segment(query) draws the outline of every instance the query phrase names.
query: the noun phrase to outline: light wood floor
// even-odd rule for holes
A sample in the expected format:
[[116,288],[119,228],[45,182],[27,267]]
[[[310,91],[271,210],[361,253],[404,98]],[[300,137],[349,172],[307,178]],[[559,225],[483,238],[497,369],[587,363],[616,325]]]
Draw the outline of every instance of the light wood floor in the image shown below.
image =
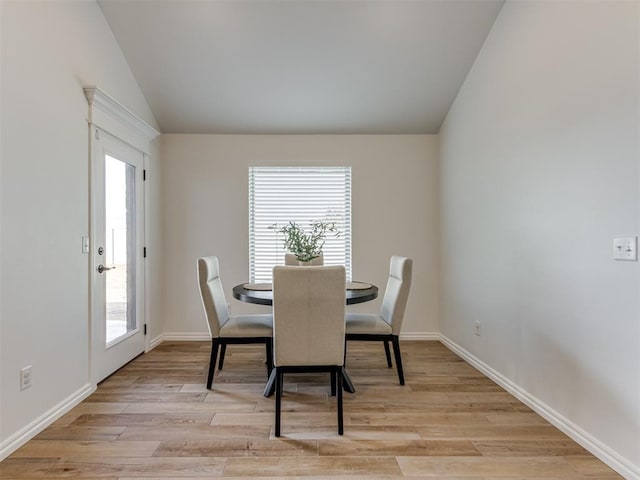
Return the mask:
[[345,395],[345,436],[337,436],[334,398],[328,397],[328,375],[285,377],[282,438],[273,437],[274,400],[261,396],[266,377],[263,346],[229,346],[223,371],[216,375],[213,390],[207,391],[204,384],[210,347],[208,342],[165,343],[140,357],[102,383],[93,395],[0,464],[0,479],[45,478],[157,479],[178,478],[311,478],[356,479],[435,478],[465,480],[496,479],[614,479],[618,475],[554,427],[437,342],[402,342],[407,384],[399,387],[394,369],[387,369],[382,343],[350,343],[347,366],[358,392]]

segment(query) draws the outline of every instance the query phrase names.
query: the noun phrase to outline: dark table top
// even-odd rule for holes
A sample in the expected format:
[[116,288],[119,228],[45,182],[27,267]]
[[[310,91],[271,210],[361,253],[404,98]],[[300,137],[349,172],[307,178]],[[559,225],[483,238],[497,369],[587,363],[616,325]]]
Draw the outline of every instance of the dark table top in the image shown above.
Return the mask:
[[[272,290],[257,290],[245,288],[246,283],[233,286],[233,297],[244,302],[265,305],[272,305],[273,301],[273,294]],[[363,282],[355,282],[348,283],[365,283],[370,286],[366,288],[351,289],[347,288],[346,293],[346,304],[349,305],[367,302],[375,299],[378,295],[378,288],[374,285]]]

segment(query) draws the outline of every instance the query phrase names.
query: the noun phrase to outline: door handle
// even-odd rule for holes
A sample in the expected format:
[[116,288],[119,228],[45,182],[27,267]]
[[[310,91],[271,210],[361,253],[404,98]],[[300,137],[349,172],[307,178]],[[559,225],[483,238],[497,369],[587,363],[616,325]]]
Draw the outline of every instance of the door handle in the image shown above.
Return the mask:
[[114,266],[110,267],[106,267],[102,265],[99,265],[97,269],[99,274],[109,270],[117,268]]

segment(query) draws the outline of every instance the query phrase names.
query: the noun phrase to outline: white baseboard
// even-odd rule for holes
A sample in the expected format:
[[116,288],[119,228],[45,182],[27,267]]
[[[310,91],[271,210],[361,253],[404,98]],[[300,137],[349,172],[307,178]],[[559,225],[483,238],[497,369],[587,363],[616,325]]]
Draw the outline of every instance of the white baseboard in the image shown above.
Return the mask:
[[549,406],[535,397],[503,375],[489,366],[445,336],[439,334],[441,343],[509,392],[583,447],[605,463],[625,478],[629,480],[640,480],[640,468],[579,427]]
[[401,333],[399,336],[400,340],[412,340],[419,341],[417,340],[423,341],[427,340],[428,341],[440,341],[440,334],[435,332],[409,332],[407,333]]
[[147,352],[152,350],[159,345],[165,340],[165,336],[162,334],[150,340],[149,345]]
[[207,333],[188,333],[174,332],[164,333],[162,341],[211,341],[211,336]]
[[0,461],[4,459],[55,421],[81,402],[95,391],[95,385],[87,384],[63,400],[30,423],[4,441],[0,445]]

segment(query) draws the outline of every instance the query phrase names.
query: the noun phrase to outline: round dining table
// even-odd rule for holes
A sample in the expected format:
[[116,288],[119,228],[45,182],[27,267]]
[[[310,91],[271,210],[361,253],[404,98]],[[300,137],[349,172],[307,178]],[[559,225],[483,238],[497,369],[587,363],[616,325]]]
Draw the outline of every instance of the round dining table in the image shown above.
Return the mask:
[[[272,283],[243,283],[233,287],[232,293],[234,298],[243,302],[271,306],[273,303]],[[346,284],[346,304],[351,305],[371,301],[378,297],[378,287],[370,283],[353,281]],[[274,369],[265,387],[264,396],[268,397],[273,394],[275,386],[275,369]],[[347,369],[343,369],[343,380],[344,389],[350,393],[355,393],[355,388],[346,370]]]
[[[232,293],[234,298],[243,302],[271,306],[273,303],[273,295],[271,283],[243,283],[233,287]],[[378,297],[378,287],[369,283],[363,282],[357,282],[347,282],[346,297],[346,304],[351,305],[371,301]]]

